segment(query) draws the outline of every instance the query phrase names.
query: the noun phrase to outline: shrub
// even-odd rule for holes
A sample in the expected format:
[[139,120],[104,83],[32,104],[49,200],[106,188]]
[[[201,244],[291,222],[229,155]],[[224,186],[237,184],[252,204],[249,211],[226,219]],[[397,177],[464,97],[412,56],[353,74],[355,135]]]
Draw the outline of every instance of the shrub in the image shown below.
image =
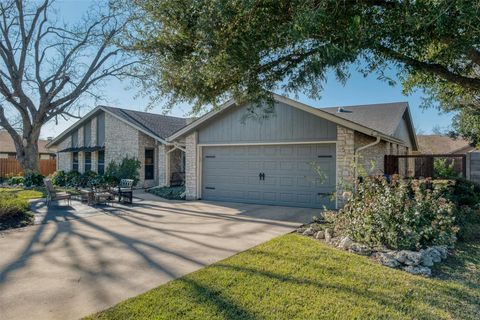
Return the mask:
[[435,159],[434,164],[434,178],[441,178],[445,179],[458,178],[459,174],[455,171],[454,166],[454,162],[452,161],[451,163],[447,163],[447,159],[443,158],[444,159],[440,158],[439,159]]
[[2,192],[0,195],[0,230],[7,229],[13,227],[21,227],[33,223],[33,216],[28,210],[28,204],[27,200],[19,197],[14,193],[6,192]]
[[42,175],[38,172],[31,170],[25,170],[23,177],[24,179],[24,183],[23,181],[24,186],[28,187],[41,186],[45,183],[43,183],[44,176]]
[[177,187],[158,187],[149,189],[148,192],[149,192],[160,197],[171,200],[184,200],[185,198],[185,187],[183,186],[179,186]]
[[379,246],[384,245],[391,249],[410,249],[415,250],[431,245],[451,245],[455,244],[458,228],[455,224],[455,204],[443,196],[453,188],[453,183],[448,181],[438,182],[433,183],[431,179],[413,180],[404,180],[394,177],[390,182],[382,177],[367,177],[357,188],[356,192],[340,212],[332,217],[336,229],[348,235],[356,241],[373,246]]
[[122,179],[134,179],[134,185],[138,184],[139,178],[139,170],[141,166],[140,162],[136,158],[132,158],[124,157],[120,163],[117,163],[113,161],[109,163],[106,169],[105,174],[107,176],[107,180],[117,183]]
[[75,187],[79,186],[80,182],[80,173],[77,171],[69,171],[65,176],[65,186],[70,187]]
[[57,171],[52,174],[50,178],[51,178],[52,185],[53,184],[57,186],[64,187],[66,186],[66,182],[67,180],[65,172],[61,170],[62,171]]
[[9,185],[19,185],[24,183],[24,180],[23,176],[12,176],[8,178],[7,183]]
[[79,185],[82,187],[92,187],[96,185],[95,182],[98,176],[98,175],[96,172],[92,171],[87,171],[80,175],[79,181]]

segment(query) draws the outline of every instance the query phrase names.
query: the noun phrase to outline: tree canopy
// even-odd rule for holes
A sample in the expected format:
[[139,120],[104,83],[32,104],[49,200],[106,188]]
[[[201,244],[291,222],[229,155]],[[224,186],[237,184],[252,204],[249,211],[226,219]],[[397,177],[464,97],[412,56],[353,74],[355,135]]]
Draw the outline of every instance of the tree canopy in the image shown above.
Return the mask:
[[223,0],[194,1],[188,0],[163,1],[149,0],[132,0],[141,10],[141,27],[135,29],[131,36],[131,48],[147,56],[149,63],[144,66],[153,76],[147,85],[157,88],[161,95],[169,97],[173,101],[187,101],[195,104],[194,111],[199,111],[203,105],[218,103],[231,96],[253,99],[264,97],[270,89],[288,92],[304,92],[317,97],[328,72],[333,72],[340,82],[347,81],[352,63],[363,74],[375,73],[379,78],[390,81],[385,70],[396,69],[407,93],[417,87],[424,89],[431,99],[427,103],[440,103],[439,107],[449,110],[467,106],[480,109],[479,95],[480,89],[480,2],[476,0]]
[[23,0],[1,0],[0,5],[0,125],[10,134],[16,147],[17,157],[23,169],[38,170],[38,149],[37,144],[42,126],[49,121],[76,115],[79,108],[86,107],[81,102],[84,97],[88,96],[96,99],[100,97],[96,90],[105,80],[130,76],[129,69],[139,62],[119,47],[119,39],[130,21],[128,16],[107,7],[92,8],[84,18],[77,23],[66,24],[60,20],[52,0],[33,1]]

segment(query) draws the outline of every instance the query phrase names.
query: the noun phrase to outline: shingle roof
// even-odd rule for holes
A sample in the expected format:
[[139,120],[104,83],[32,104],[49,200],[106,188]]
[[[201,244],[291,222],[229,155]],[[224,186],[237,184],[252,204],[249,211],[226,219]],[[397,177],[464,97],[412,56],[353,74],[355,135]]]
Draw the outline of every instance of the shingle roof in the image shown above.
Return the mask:
[[442,135],[419,135],[417,136],[419,147],[419,152],[427,154],[443,154],[456,153],[458,152],[463,153],[476,148],[470,147],[470,143],[468,141],[461,138],[454,139],[450,137]]
[[[15,146],[11,137],[5,130],[0,130],[0,153],[4,152],[5,153],[16,153],[16,151]],[[40,140],[39,139],[38,144],[39,153],[49,154],[50,153],[54,153],[56,152],[56,148],[51,148],[49,149],[44,146],[50,141],[46,140]]]
[[[346,106],[338,107],[320,108],[320,109],[342,118],[373,129],[386,135],[393,136],[408,105],[406,102],[396,102],[394,103],[388,103],[364,105]],[[344,112],[338,112],[340,107]]]
[[187,119],[183,118],[162,115],[119,108],[106,106],[100,106],[103,108],[123,119],[128,122],[133,124],[152,134],[164,139],[187,124]]

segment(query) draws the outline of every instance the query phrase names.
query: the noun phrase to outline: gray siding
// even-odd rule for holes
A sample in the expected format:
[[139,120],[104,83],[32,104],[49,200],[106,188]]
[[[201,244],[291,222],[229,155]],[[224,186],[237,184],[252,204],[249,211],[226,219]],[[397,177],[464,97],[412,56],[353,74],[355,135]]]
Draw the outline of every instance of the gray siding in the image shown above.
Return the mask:
[[413,142],[408,128],[407,121],[405,118],[405,114],[404,116],[400,122],[400,123],[395,132],[394,137],[400,139],[406,143],[406,145],[410,148],[413,146]]
[[277,103],[275,107],[275,113],[267,119],[258,120],[254,119],[244,119],[246,107],[238,107],[216,119],[203,127],[199,129],[199,143],[244,143],[269,142],[321,141],[336,140],[336,124],[303,111],[281,103]]
[[105,141],[105,114],[106,113],[102,112],[98,114],[96,123],[97,125],[96,129],[97,137],[97,145],[102,146],[104,145]]

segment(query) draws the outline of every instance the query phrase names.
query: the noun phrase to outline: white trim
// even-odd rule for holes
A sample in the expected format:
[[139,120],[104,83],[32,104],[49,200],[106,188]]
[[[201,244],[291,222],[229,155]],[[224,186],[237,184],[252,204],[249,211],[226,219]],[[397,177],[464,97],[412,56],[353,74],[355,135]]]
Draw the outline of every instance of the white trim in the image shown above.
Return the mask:
[[235,143],[209,143],[197,144],[197,146],[202,146],[200,147],[207,146],[246,146],[267,145],[294,145],[315,144],[335,144],[339,141],[335,140],[331,140],[327,141],[314,141],[282,142],[267,142]]

